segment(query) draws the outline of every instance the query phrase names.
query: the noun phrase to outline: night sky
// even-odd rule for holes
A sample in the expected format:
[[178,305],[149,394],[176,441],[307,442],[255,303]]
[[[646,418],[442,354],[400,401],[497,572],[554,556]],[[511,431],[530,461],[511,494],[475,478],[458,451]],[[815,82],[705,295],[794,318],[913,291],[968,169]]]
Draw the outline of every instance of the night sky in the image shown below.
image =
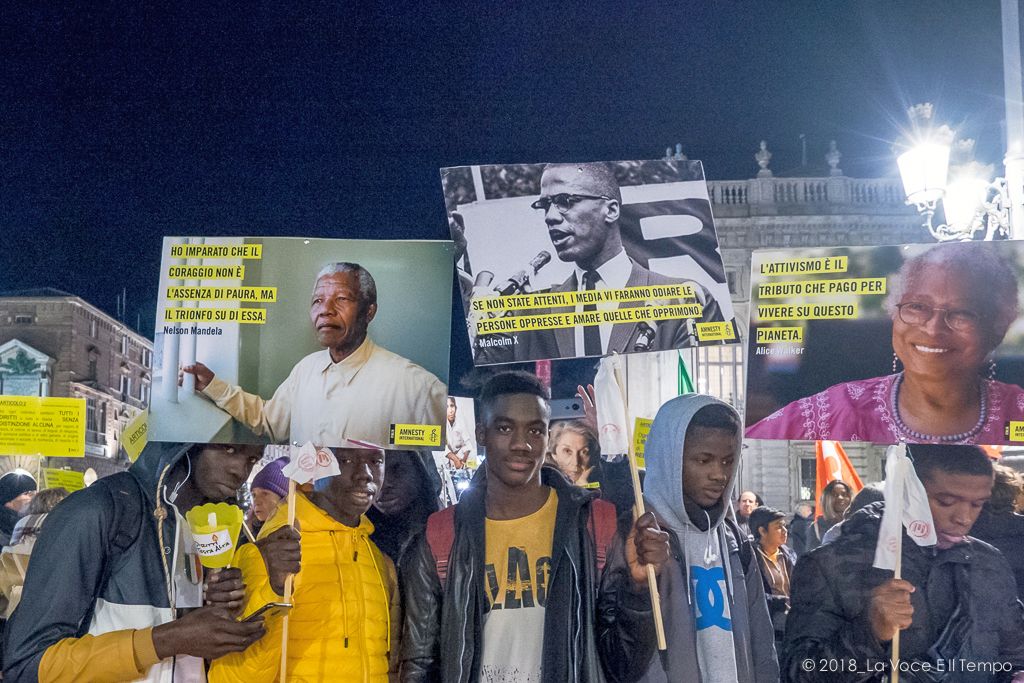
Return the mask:
[[[75,293],[113,314],[122,286],[128,289],[127,321],[151,335],[162,235],[282,235],[366,238],[447,238],[439,167],[481,163],[660,157],[668,145],[681,142],[688,157],[703,160],[708,178],[753,178],[758,140],[767,139],[777,175],[800,167],[800,133],[807,136],[810,166],[821,168],[829,139],[837,139],[847,176],[895,175],[892,147],[906,121],[904,107],[923,100],[937,103],[938,117],[978,140],[981,161],[1001,162],[1003,103],[999,2],[995,0],[820,2],[711,2],[463,3],[205,3],[171,8],[77,2],[72,9],[32,2],[5,4],[0,25],[0,290],[52,286]],[[453,322],[453,374],[465,367],[468,349],[462,320]]]

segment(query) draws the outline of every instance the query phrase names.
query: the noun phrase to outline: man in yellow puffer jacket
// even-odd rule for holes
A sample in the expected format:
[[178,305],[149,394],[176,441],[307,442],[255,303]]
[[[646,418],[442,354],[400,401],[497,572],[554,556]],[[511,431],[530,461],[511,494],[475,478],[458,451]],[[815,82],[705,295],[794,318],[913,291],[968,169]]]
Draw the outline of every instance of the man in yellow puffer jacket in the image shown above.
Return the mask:
[[[341,474],[327,480],[324,490],[298,494],[296,502],[296,530],[287,525],[287,505],[282,504],[264,526],[255,545],[246,543],[236,553],[235,564],[241,569],[246,587],[246,616],[268,603],[282,601],[285,575],[295,573],[288,632],[286,681],[388,682],[396,671],[401,619],[396,574],[392,561],[382,554],[369,537],[374,527],[364,515],[378,494],[384,475],[384,452],[380,450],[335,449]],[[271,614],[265,618],[266,635],[245,651],[215,660],[209,674],[210,683],[257,683],[279,681],[283,616]]]

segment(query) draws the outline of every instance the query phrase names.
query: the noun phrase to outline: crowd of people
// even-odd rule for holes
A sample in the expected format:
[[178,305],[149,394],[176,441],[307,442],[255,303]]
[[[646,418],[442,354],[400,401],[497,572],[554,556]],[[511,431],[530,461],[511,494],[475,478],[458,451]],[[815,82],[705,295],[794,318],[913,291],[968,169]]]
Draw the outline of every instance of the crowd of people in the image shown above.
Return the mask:
[[[872,566],[884,504],[881,487],[829,482],[811,515],[787,514],[752,491],[736,492],[743,424],[733,407],[707,395],[683,395],[660,408],[645,445],[644,515],[633,514],[627,461],[601,454],[593,417],[552,425],[548,390],[534,375],[515,371],[496,374],[481,388],[475,442],[486,458],[455,505],[442,506],[442,485],[431,452],[333,448],[339,473],[299,487],[290,505],[285,457],[252,471],[264,454],[260,446],[150,443],[129,471],[105,477],[80,492],[42,491],[18,473],[0,478],[10,537],[0,560],[30,541],[32,561],[20,564],[23,587],[0,577],[0,588],[18,607],[9,612],[3,648],[5,679],[20,681],[353,681],[452,682],[657,681],[746,682],[883,680],[895,633],[902,634],[901,662],[918,665],[903,680],[1006,681],[1024,679],[1024,610],[1020,601],[1022,480],[975,446],[914,445],[910,452],[927,495],[939,544],[930,548],[904,542],[901,579]],[[236,500],[247,481],[252,501],[248,524],[255,540],[239,542],[228,569],[203,569],[184,514],[198,504]],[[970,673],[921,676],[921,668],[956,661],[974,665]],[[658,611],[667,647],[659,651]],[[653,569],[657,592],[647,582]]]

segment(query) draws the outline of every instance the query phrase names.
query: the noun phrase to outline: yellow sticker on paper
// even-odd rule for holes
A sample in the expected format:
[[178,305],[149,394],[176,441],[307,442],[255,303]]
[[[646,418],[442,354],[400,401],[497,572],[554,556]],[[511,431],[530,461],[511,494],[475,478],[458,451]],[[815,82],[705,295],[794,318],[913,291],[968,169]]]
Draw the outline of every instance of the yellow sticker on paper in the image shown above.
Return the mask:
[[149,412],[147,408],[128,422],[122,434],[122,440],[121,445],[128,456],[131,462],[135,462],[148,441],[148,424]]
[[848,256],[833,256],[831,257],[823,257],[801,258],[762,262],[759,266],[760,275],[775,276],[806,274],[837,273],[847,272]]
[[736,338],[735,331],[732,322],[706,322],[696,324],[696,332],[699,341],[732,340]]
[[260,308],[219,308],[215,309],[197,308],[166,308],[163,322],[168,323],[186,322],[223,323],[266,324],[267,319],[267,310]]
[[70,492],[73,492],[85,488],[84,473],[75,471],[53,468],[43,468],[44,488],[56,488],[61,487]]
[[390,441],[393,445],[422,446],[441,446],[441,425],[393,424],[390,427]]
[[85,447],[86,399],[54,397],[0,396],[0,453],[7,455],[27,455],[51,457],[84,457]]
[[1009,421],[1004,431],[1004,435],[1008,441],[1024,441],[1024,421]]
[[262,259],[263,244],[228,245],[185,244],[173,244],[170,249],[170,257],[175,258],[225,258]]
[[641,468],[645,467],[645,460],[644,456],[645,450],[645,446],[653,421],[652,419],[640,418],[636,418],[634,426],[633,437],[633,444],[637,462],[637,466]]
[[759,327],[756,332],[756,344],[787,343],[802,343],[804,340],[803,328],[799,327]]

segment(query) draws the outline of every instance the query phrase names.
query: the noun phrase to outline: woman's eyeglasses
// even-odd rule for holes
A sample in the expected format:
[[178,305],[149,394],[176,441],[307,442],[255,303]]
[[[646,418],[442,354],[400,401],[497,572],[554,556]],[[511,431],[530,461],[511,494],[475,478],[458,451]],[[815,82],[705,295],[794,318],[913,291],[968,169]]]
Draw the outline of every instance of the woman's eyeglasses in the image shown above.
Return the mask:
[[934,307],[928,304],[917,302],[907,302],[897,305],[899,317],[905,323],[917,326],[922,326],[928,323],[937,312],[941,311],[946,325],[953,330],[959,332],[976,332],[980,325],[980,315],[973,311],[965,309],[951,309]]
[[611,200],[611,197],[604,195],[590,195],[562,193],[551,196],[542,196],[531,204],[531,208],[547,212],[551,205],[554,205],[559,212],[563,214],[567,213],[573,205],[585,199],[600,199]]

